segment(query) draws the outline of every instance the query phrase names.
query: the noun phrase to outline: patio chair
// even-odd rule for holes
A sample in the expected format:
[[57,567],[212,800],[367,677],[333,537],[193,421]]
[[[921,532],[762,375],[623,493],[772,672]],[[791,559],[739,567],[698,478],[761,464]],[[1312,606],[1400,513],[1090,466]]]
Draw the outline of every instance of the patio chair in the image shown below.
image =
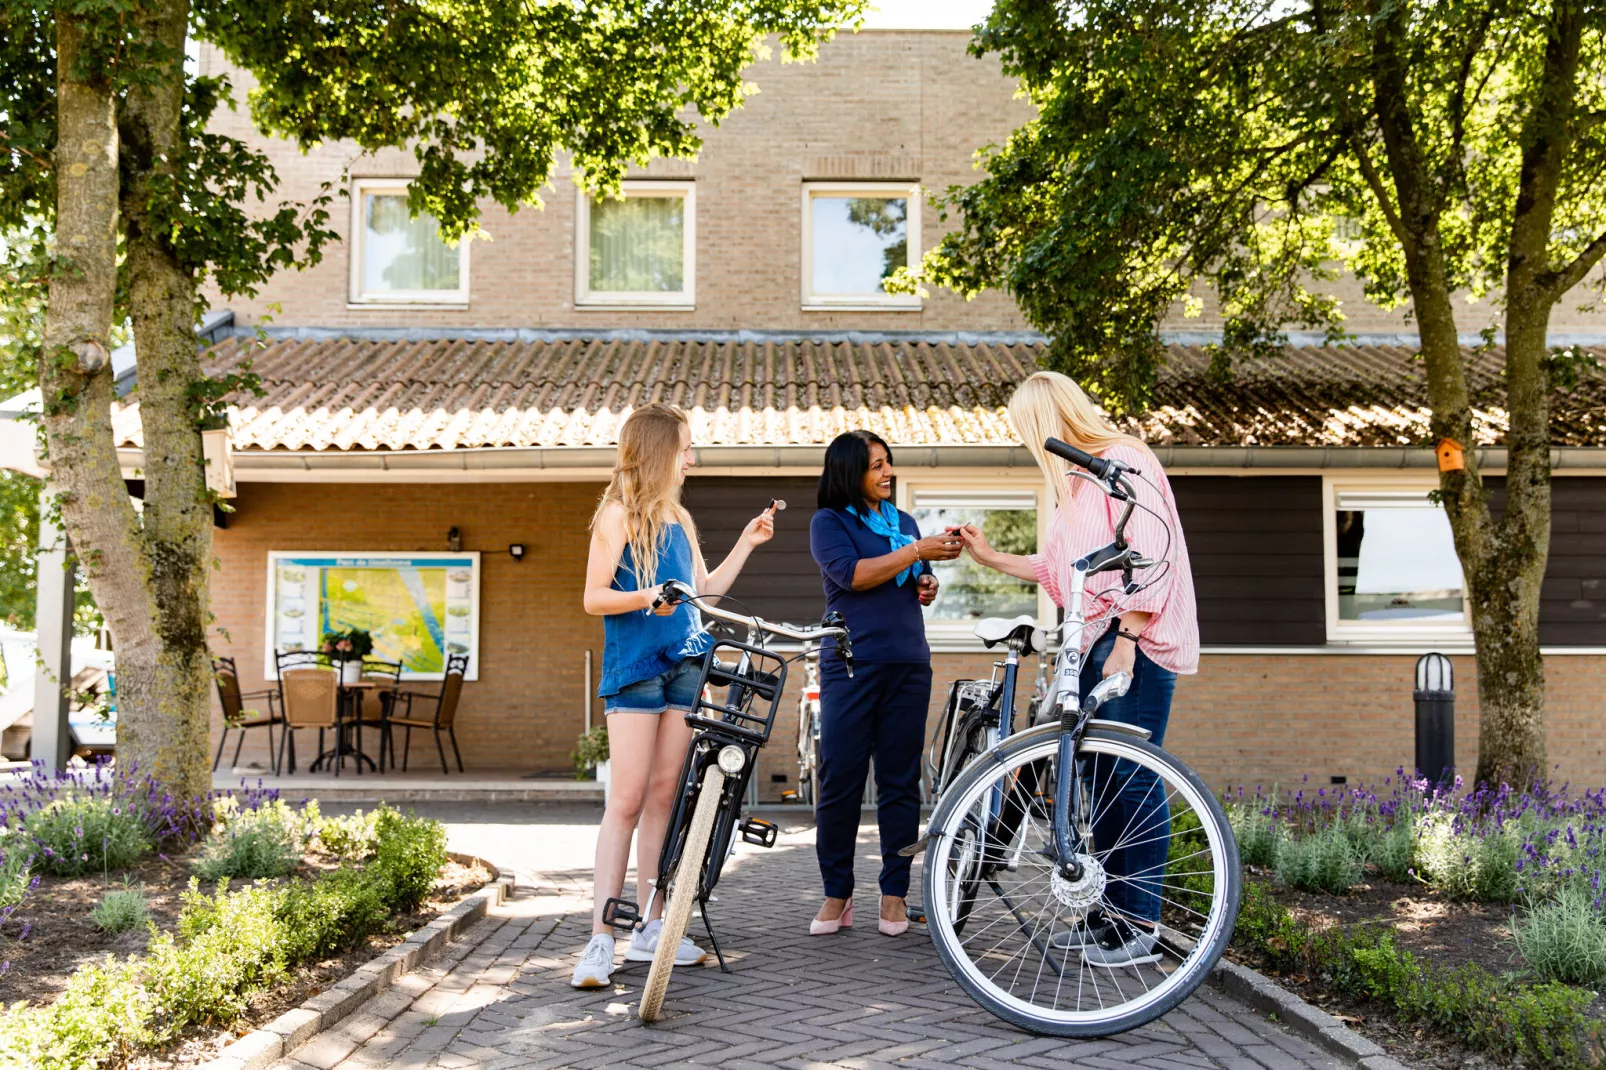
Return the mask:
[[374,690],[361,698],[357,716],[359,725],[376,727],[380,739],[379,770],[384,770],[387,751],[390,757],[390,766],[394,768],[394,745],[389,726],[395,708],[403,666],[400,662],[371,657],[365,657],[362,666],[363,679],[376,685]]
[[[248,730],[262,728],[267,730],[270,763],[275,776],[279,774],[280,766],[274,728],[283,724],[283,717],[276,708],[279,703],[279,692],[272,688],[243,693],[240,688],[235,658],[214,656],[212,660],[215,681],[223,713],[223,731],[212,769],[217,771],[230,732],[235,730],[239,734],[230,767],[237,766]],[[246,707],[246,702],[266,702],[266,711]]]
[[[445,731],[450,738],[460,774],[464,770],[453,727],[463,680],[469,659],[467,655],[451,655],[448,660],[445,674],[439,694],[405,691],[396,692],[396,706],[389,719],[389,725],[405,728],[402,771],[407,769],[411,728],[416,727],[432,731],[444,774],[450,774],[441,740],[441,732]],[[426,716],[422,710],[415,711],[415,703],[428,708],[426,704],[433,703],[433,712]]]
[[[281,733],[281,748],[293,746],[293,733],[300,729],[318,729],[318,757],[313,764],[332,756],[335,776],[339,776],[345,748],[339,705],[338,670],[307,663],[306,658],[289,661],[280,654],[279,684],[283,702],[284,729]],[[324,751],[324,734],[327,729],[335,730],[335,746],[332,752]]]

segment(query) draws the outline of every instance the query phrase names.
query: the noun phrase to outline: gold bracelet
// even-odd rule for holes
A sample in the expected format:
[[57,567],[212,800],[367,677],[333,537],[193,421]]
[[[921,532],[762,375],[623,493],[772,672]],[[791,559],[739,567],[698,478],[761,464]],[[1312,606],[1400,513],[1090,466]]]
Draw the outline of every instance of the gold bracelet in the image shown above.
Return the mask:
[[918,541],[911,543],[915,552],[915,563],[921,563],[921,553],[919,543]]

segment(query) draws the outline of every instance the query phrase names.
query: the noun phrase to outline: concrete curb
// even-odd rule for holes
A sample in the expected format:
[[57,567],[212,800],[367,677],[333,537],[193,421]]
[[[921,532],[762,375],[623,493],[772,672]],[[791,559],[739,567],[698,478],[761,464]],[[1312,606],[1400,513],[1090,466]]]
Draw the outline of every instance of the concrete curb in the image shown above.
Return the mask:
[[300,1005],[229,1044],[218,1057],[200,1065],[205,1070],[264,1070],[350,1015],[356,1008],[392,986],[402,977],[418,968],[509,896],[515,878],[482,859],[451,852],[448,857],[463,864],[478,862],[492,871],[493,880],[407,937],[403,942],[359,967],[350,975]]
[[1208,980],[1211,985],[1241,1000],[1260,1013],[1274,1016],[1289,1029],[1328,1053],[1350,1061],[1362,1070],[1408,1070],[1405,1066],[1387,1055],[1380,1046],[1349,1028],[1331,1015],[1317,1008],[1258,972],[1222,957],[1214,968]]

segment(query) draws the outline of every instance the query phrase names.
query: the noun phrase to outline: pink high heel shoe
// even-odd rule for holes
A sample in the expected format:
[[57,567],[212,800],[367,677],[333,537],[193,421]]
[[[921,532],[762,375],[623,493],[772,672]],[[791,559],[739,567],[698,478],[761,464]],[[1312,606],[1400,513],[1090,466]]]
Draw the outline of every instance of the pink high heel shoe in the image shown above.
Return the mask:
[[909,922],[906,917],[903,921],[890,921],[883,917],[878,919],[878,929],[884,936],[899,936],[909,929]]
[[843,910],[838,918],[830,920],[810,919],[810,935],[823,935],[834,934],[840,930],[852,927],[853,899],[849,897]]

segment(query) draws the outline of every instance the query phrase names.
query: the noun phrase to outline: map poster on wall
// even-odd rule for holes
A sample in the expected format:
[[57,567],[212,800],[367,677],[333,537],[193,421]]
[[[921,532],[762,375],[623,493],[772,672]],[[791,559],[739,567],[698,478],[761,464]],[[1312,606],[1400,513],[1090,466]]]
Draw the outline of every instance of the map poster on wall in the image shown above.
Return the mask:
[[469,655],[467,680],[478,678],[478,603],[480,558],[478,552],[374,554],[295,551],[269,553],[266,671],[269,678],[276,676],[275,651],[317,650],[324,633],[360,628],[373,635],[373,657],[401,663],[404,680],[442,679],[448,655]]

